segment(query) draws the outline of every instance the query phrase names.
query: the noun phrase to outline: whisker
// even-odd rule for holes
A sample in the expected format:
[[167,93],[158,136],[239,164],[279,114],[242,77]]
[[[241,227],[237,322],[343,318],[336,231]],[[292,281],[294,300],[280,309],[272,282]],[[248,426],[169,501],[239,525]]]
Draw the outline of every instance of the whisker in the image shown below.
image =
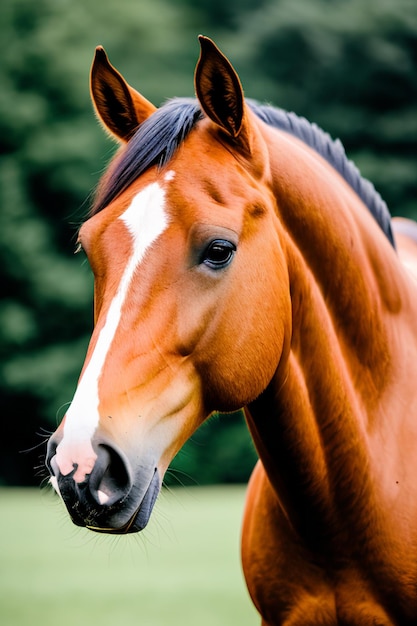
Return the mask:
[[60,423],[62,418],[59,417],[59,413],[64,409],[65,409],[70,405],[72,401],[71,400],[67,402],[62,404],[57,410],[55,415],[56,423],[58,424]]
[[[167,477],[175,479],[176,483],[183,487],[190,486],[190,484],[195,486],[199,486],[199,482],[192,476],[186,472],[180,469],[169,467],[166,472],[165,477],[163,483],[163,487],[169,490],[171,486],[166,481]],[[182,479],[187,479],[188,482],[186,482]]]

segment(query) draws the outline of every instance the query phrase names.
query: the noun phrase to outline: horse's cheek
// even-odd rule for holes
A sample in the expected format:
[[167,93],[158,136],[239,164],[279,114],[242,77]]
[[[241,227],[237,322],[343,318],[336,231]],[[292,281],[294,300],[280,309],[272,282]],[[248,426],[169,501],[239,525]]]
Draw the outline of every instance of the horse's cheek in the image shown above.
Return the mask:
[[291,303],[288,283],[280,278],[281,274],[266,273],[259,265],[237,289],[239,296],[235,301],[239,303],[234,315],[225,317],[228,321],[228,327],[223,331],[223,335],[228,338],[229,346],[222,352],[229,361],[227,370],[236,372],[234,379],[243,389],[250,390],[244,402],[249,403],[265,390],[281,362],[288,354],[288,342],[291,335]]
[[235,410],[251,402],[263,392],[273,377],[282,359],[287,353],[287,343],[290,327],[290,308],[289,299],[283,296],[281,311],[278,315],[269,310],[268,299],[260,300],[255,307],[243,298],[235,298],[233,308],[228,301],[228,314],[217,311],[216,320],[212,320],[212,328],[208,325],[206,334],[201,339],[194,356],[201,376],[203,388],[210,389],[210,409],[215,410]]

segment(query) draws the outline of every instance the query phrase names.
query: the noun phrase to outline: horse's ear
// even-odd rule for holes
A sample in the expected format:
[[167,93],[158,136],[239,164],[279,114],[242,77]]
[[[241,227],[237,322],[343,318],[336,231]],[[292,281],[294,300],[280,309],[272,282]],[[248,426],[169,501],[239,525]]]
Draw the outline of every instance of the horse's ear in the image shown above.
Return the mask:
[[211,39],[200,35],[199,38],[201,50],[195,73],[195,86],[197,97],[205,114],[232,138],[237,139],[249,148],[245,118],[245,107],[243,91],[238,75],[229,61],[217,47]]
[[110,63],[103,47],[100,46],[96,48],[90,76],[91,95],[99,119],[110,133],[123,141],[128,141],[139,125],[155,111],[156,107],[129,85],[121,75]]

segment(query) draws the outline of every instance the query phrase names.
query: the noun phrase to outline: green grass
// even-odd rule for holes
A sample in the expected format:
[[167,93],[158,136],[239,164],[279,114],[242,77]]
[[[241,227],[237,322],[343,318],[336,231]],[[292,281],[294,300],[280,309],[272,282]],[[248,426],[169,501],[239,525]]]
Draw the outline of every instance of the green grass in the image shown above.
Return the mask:
[[162,492],[148,527],[143,533],[122,537],[101,536],[75,527],[69,520],[60,501],[50,493],[29,489],[0,489],[0,625],[6,626],[155,626],[195,625],[200,626],[259,626],[260,620],[249,599],[241,571],[239,556],[240,529],[245,489],[239,487],[185,488]]

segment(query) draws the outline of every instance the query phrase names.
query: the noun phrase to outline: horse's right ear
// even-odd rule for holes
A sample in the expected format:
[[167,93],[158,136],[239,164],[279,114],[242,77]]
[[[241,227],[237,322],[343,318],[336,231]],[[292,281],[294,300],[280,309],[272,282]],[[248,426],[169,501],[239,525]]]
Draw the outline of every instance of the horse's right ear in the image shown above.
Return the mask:
[[140,124],[155,111],[156,107],[128,84],[122,76],[110,63],[103,47],[99,46],[96,49],[90,76],[91,95],[98,117],[108,131],[118,139],[124,142],[128,141]]
[[251,149],[250,127],[248,123],[243,91],[238,75],[230,62],[217,47],[212,40],[200,34],[199,39],[201,48],[200,57],[195,70],[195,85],[197,97],[203,110],[208,117],[223,130],[239,145],[249,154]]

